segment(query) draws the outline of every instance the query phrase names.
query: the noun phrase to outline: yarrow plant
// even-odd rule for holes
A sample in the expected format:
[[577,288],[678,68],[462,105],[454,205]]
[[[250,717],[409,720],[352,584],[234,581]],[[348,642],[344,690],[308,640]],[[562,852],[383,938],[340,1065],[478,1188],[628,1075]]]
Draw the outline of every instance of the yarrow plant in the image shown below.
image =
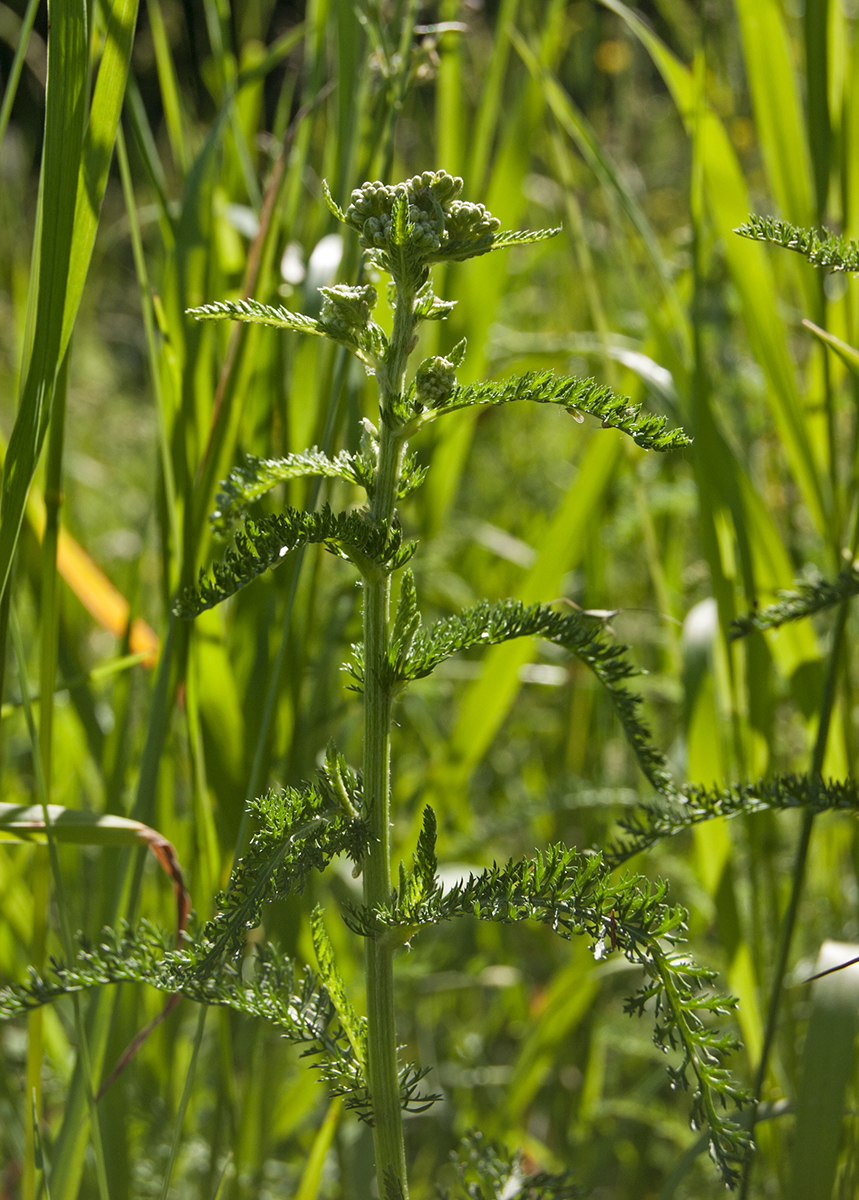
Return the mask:
[[[3,1014],[23,1013],[64,993],[119,980],[143,980],[169,993],[267,1018],[312,1056],[331,1090],[373,1129],[379,1192],[388,1200],[406,1200],[409,1193],[402,1113],[423,1111],[437,1098],[422,1066],[401,1062],[397,1043],[394,964],[397,953],[421,931],[464,916],[495,922],[541,921],[561,937],[585,936],[598,956],[618,952],[642,971],[642,984],[626,1005],[628,1012],[653,1016],[655,1042],[669,1054],[671,1084],[692,1090],[692,1126],[708,1130],[711,1155],[726,1182],[732,1183],[749,1139],[730,1111],[748,1098],[725,1071],[725,1057],[737,1042],[711,1023],[732,1013],[736,1001],[712,991],[713,973],[695,965],[682,945],[687,914],[667,901],[665,885],[613,871],[624,858],[684,822],[683,800],[626,684],[635,670],[595,617],[545,604],[485,603],[429,626],[422,623],[414,577],[406,566],[418,548],[403,532],[397,507],[425,478],[408,443],[422,428],[458,410],[523,400],[555,405],[625,433],[643,448],[663,452],[689,444],[685,435],[601,384],[546,372],[464,386],[456,380],[466,344],[408,367],[423,321],[445,319],[454,306],[433,292],[431,267],[550,237],[558,231],[509,232],[481,205],[461,200],[462,181],[442,171],[424,173],[394,187],[376,181],[356,189],[345,212],[325,193],[334,215],[357,234],[370,270],[389,277],[393,322],[389,333],[374,318],[378,295],[373,285],[323,287],[321,313],[315,318],[250,300],[217,302],[192,311],[200,319],[249,321],[331,339],[358,357],[378,386],[378,420],[365,423],[359,451],[328,456],[315,448],[277,460],[248,459],[223,483],[213,520],[224,534],[244,519],[225,558],[178,598],[177,613],[189,619],[228,598],[304,544],[317,543],[350,562],[361,580],[363,637],[346,666],[363,698],[363,763],[355,772],[332,746],[316,781],[268,794],[251,806],[259,826],[210,922],[190,934],[178,950],[148,925],[107,932],[97,947],[83,945],[76,960],[2,994]],[[629,827],[630,841],[606,854],[556,845],[487,869],[445,889],[437,870],[435,814],[428,806],[412,861],[394,863],[391,840],[391,732],[396,700],[403,689],[461,650],[536,635],[554,643],[584,663],[607,689],[645,776],[675,814]],[[257,947],[250,977],[244,960],[248,931],[260,924],[264,904],[301,890],[310,872],[324,870],[336,855],[347,855],[362,880],[363,903],[343,909],[343,920],[364,945],[366,1012],[357,1013],[341,980],[319,908],[311,924],[318,970],[285,960],[270,946]],[[475,1138],[460,1158],[460,1184],[468,1196],[513,1195],[560,1197],[578,1194],[568,1174],[526,1176],[519,1160]],[[270,516],[247,516],[250,504],[282,481],[309,475],[340,479],[364,490],[365,506],[345,511],[288,509]],[[689,821],[715,816],[720,798],[700,794]],[[392,579],[399,574],[398,604],[392,613]]]

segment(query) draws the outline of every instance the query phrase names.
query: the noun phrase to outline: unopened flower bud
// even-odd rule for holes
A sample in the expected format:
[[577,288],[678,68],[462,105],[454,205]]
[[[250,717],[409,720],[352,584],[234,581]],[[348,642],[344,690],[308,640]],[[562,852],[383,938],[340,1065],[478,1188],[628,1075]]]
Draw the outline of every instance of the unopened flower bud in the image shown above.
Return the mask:
[[432,357],[423,361],[417,371],[415,381],[417,404],[422,408],[436,408],[441,406],[449,399],[456,387],[455,368],[449,360],[443,357]]
[[323,302],[319,322],[321,327],[333,337],[343,340],[352,340],[355,333],[366,328],[378,299],[376,291],[371,285],[351,287],[344,284],[319,289],[323,297]]

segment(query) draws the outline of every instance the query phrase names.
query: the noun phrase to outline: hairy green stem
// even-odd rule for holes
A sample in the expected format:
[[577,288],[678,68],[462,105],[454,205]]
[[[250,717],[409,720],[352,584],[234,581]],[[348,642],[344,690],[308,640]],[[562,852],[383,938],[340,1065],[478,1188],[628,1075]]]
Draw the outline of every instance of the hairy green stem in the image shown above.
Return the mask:
[[[390,575],[378,569],[364,579],[364,641],[366,664],[364,695],[364,796],[372,837],[363,870],[364,902],[370,908],[390,902],[391,889],[390,814],[390,751],[392,696],[381,667],[388,657],[389,637]],[[393,949],[380,938],[367,937],[365,949],[368,1032],[367,1069],[374,1116],[374,1144],[380,1195],[384,1195],[384,1182],[392,1173],[399,1183],[405,1200],[408,1196],[397,1053],[393,976]],[[414,297],[399,287],[387,363],[379,373],[380,410],[378,462],[370,518],[380,523],[392,520],[404,448],[403,440],[391,423],[394,401],[402,392],[414,328]]]

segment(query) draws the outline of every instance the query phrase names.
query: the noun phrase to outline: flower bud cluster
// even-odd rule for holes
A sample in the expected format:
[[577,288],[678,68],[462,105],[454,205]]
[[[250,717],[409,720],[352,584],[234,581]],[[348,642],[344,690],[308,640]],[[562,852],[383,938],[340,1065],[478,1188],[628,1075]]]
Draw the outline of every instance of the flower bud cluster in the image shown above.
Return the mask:
[[456,201],[451,205],[445,221],[447,238],[452,242],[472,242],[481,240],[498,231],[500,227],[500,221],[489,213],[483,204]]
[[355,341],[358,334],[366,329],[378,299],[376,290],[370,285],[352,287],[343,284],[319,289],[323,297],[322,307],[319,319],[319,326],[333,338],[343,341]]
[[447,173],[426,171],[395,187],[389,187],[379,182],[369,182],[354,190],[344,219],[359,233],[362,246],[366,249],[386,251],[390,246],[395,205],[402,200],[406,200],[410,247],[425,261],[439,261],[449,257],[468,257],[471,246],[477,254],[488,248],[486,241],[500,226],[500,222],[491,216],[482,205],[462,202],[457,199],[462,189],[462,180]]
[[390,234],[392,209],[396,198],[396,190],[379,182],[367,182],[361,187],[353,190],[350,204],[345,214],[346,222],[359,232],[362,245],[366,248],[385,248]]
[[417,412],[427,408],[433,409],[442,406],[454,392],[456,385],[455,365],[446,358],[438,356],[426,359],[420,364],[415,377],[415,405]]

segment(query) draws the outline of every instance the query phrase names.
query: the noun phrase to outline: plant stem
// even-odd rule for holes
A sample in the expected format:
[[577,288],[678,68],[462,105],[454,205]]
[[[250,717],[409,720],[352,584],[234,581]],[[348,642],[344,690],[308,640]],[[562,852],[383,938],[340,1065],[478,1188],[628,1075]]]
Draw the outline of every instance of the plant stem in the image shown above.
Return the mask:
[[[389,902],[391,893],[390,816],[390,749],[392,696],[381,665],[387,661],[389,641],[390,574],[379,569],[364,579],[364,640],[365,654],[363,775],[365,808],[373,835],[363,868],[364,902],[370,908]],[[393,949],[378,939],[368,936],[365,947],[367,1011],[368,1024],[367,1069],[374,1116],[374,1146],[380,1195],[384,1195],[385,1180],[392,1174],[399,1183],[404,1200],[408,1198],[396,1038],[393,977]],[[393,517],[404,448],[403,439],[388,421],[396,398],[402,392],[414,326],[414,295],[399,287],[387,363],[379,374],[380,410],[378,462],[370,518],[384,524]]]

